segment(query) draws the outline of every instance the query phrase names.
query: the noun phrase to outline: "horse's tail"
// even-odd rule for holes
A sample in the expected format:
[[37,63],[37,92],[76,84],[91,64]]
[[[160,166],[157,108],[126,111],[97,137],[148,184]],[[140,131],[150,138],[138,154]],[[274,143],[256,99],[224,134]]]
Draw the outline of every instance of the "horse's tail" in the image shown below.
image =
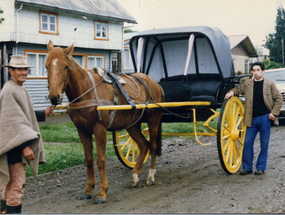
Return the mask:
[[161,121],[158,128],[157,141],[156,140],[157,144],[157,148],[156,153],[157,156],[161,156],[162,154],[162,136]]

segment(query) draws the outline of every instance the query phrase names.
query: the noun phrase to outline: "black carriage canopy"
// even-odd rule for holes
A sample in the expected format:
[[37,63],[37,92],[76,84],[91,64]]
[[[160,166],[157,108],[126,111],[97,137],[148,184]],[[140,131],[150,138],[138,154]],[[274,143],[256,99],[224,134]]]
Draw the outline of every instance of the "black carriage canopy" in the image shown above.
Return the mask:
[[199,26],[193,26],[189,27],[150,30],[142,32],[135,36],[130,41],[130,46],[133,63],[136,72],[141,72],[147,74],[158,82],[163,78],[168,78],[168,77],[194,74],[219,74],[222,79],[229,78],[234,76],[233,60],[232,59],[229,39],[225,36],[221,30],[215,27]]

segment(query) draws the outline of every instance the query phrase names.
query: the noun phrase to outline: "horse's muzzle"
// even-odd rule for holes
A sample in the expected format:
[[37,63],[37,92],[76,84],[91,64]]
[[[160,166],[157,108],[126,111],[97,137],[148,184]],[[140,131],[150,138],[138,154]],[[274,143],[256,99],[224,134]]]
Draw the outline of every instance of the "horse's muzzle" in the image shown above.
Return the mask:
[[62,99],[60,95],[56,95],[58,96],[49,96],[50,101],[52,105],[57,105],[61,103]]

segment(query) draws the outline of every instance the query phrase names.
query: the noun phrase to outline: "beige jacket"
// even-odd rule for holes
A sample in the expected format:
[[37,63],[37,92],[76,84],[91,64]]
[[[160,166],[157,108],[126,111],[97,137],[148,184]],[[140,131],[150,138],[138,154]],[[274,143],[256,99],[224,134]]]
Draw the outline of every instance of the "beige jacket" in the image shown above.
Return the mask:
[[35,158],[34,160],[26,160],[22,153],[22,163],[28,163],[31,167],[32,172],[36,175],[38,172],[38,164],[45,162],[44,150],[38,124],[33,107],[33,103],[31,98],[25,88],[19,85],[14,81],[11,80],[6,83],[2,89],[0,95],[0,190],[9,182],[10,178],[7,157],[7,152],[12,149],[28,141],[32,141],[33,142],[29,145],[34,152]]
[[[263,93],[264,102],[266,106],[270,111],[270,112],[276,116],[277,116],[279,115],[281,107],[282,107],[283,99],[277,87],[273,81],[268,79],[264,78]],[[236,96],[240,95],[241,94],[245,94],[245,115],[244,122],[245,126],[250,127],[251,127],[252,122],[253,104],[253,95],[254,81],[253,79],[249,79],[242,84],[238,87],[231,90],[229,91],[233,91]],[[278,121],[277,117],[276,117],[274,121],[274,124],[279,125]]]

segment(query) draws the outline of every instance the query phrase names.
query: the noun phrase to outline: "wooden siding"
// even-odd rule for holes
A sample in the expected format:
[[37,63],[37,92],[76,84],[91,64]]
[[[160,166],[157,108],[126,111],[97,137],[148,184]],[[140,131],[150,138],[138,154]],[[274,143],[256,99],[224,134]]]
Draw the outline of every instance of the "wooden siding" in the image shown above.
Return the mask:
[[242,46],[239,45],[235,47],[231,50],[232,56],[232,57],[234,60],[234,62],[235,74],[239,74],[239,71],[242,74],[248,73],[245,70],[245,62],[249,60],[249,57],[246,51]]
[[[94,19],[89,17],[87,20],[83,19],[82,16],[74,14],[62,12],[58,12],[58,23],[59,35],[55,35],[45,34],[39,32],[40,28],[40,12],[39,14],[40,9],[28,6],[23,6],[23,8],[18,14],[18,42],[30,43],[37,44],[47,44],[51,39],[55,45],[64,46],[68,46],[75,42],[75,46],[85,48],[97,49],[114,50],[121,50],[123,37],[122,32],[123,22],[115,21],[108,21],[109,29],[109,41],[94,40]],[[12,26],[16,26],[16,19],[12,24]],[[12,32],[10,28],[8,32]],[[19,8],[15,8],[15,12],[16,10]],[[53,12],[52,10],[49,12]],[[16,31],[14,31],[16,35]]]
[[1,9],[5,12],[0,16],[6,19],[5,20],[0,26],[0,41],[11,41],[16,40],[15,34],[16,30],[16,18],[15,14],[14,1],[8,0],[0,0],[0,3]]
[[[47,86],[48,86],[47,79],[29,79],[22,85],[26,88],[32,99],[34,104],[34,109],[37,110],[44,110],[48,107],[52,105],[51,104],[48,98],[47,99],[49,92]],[[69,103],[65,94],[63,94],[63,100],[62,104],[65,105],[66,105]],[[60,110],[63,111],[67,111],[65,110]]]

